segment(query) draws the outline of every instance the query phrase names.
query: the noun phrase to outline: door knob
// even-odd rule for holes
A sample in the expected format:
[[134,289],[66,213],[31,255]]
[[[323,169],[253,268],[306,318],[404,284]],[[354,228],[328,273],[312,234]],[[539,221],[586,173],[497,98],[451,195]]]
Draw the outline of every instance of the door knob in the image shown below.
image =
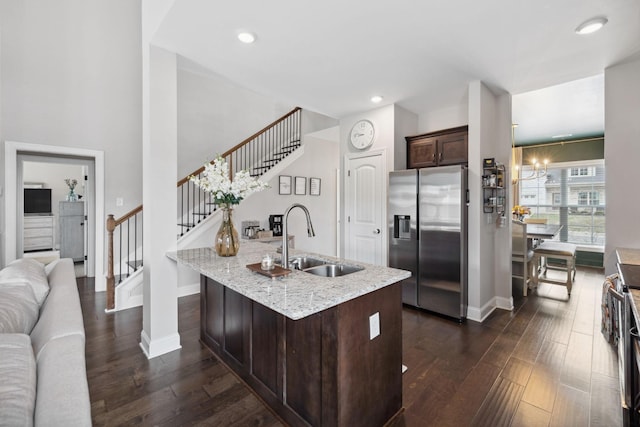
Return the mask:
[[379,229],[375,229],[373,232],[373,234],[380,234],[381,230]]

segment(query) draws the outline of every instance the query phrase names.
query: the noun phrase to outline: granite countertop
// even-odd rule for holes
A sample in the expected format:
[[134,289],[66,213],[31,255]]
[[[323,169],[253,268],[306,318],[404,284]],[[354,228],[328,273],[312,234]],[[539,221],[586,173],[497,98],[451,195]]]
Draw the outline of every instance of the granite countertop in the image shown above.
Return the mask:
[[[638,277],[638,272],[640,264],[640,249],[622,248],[617,248],[616,251],[619,265],[618,267],[620,272],[624,277],[625,283],[629,286],[635,286],[640,285],[640,280]],[[640,315],[638,308],[640,308],[640,289],[628,287],[631,295],[631,307],[634,317],[636,323],[636,327],[640,327]]]
[[408,271],[346,260],[299,250],[290,249],[290,256],[306,255],[332,262],[361,266],[365,269],[340,277],[323,277],[300,271],[294,270],[287,276],[273,279],[251,271],[245,265],[259,263],[267,252],[274,258],[280,258],[275,246],[266,243],[242,241],[237,257],[219,257],[212,247],[189,249],[167,253],[168,257],[176,261],[269,308],[294,320],[300,319],[387,286],[409,277],[412,274]]
[[621,248],[617,248],[616,251],[619,263],[622,264],[636,265],[640,265],[640,249]]
[[275,258],[280,258],[275,246],[266,243],[243,241],[236,257],[219,257],[212,247],[188,249],[167,253],[168,257],[179,262],[239,293],[293,320],[297,320],[390,285],[411,276],[409,271],[352,261],[293,249],[289,249],[289,256],[304,255],[332,262],[363,266],[364,270],[339,277],[323,277],[295,270],[285,277],[271,278],[251,271],[245,266],[260,262],[266,253]]

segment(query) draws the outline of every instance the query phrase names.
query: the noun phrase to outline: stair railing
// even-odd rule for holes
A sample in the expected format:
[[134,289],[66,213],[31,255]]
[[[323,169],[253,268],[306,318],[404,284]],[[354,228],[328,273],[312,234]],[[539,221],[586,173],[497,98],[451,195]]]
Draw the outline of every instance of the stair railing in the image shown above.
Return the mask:
[[[115,308],[115,290],[116,284],[121,282],[139,269],[143,267],[143,218],[142,205],[141,205],[116,220],[112,214],[108,215],[106,227],[107,231],[108,255],[107,272],[107,309],[111,310]],[[117,238],[118,245],[114,245],[114,230],[118,229]],[[118,275],[113,274],[115,270],[114,260],[117,260],[117,269]],[[114,255],[114,246],[117,251],[117,255]]]
[[[221,155],[228,162],[230,175],[232,179],[234,171],[248,170],[252,176],[258,177],[262,175],[298,148],[301,144],[301,133],[302,111],[300,107],[296,108],[235,146]],[[107,296],[107,309],[115,309],[115,286],[142,267],[142,214],[143,206],[141,205],[116,220],[112,215],[108,215],[106,227],[108,235]],[[210,194],[204,191],[191,182],[190,176],[201,178],[204,171],[204,166],[177,182],[178,196],[178,238],[183,236],[217,210]],[[114,254],[114,247],[117,247],[117,255]],[[117,264],[117,274],[113,271]],[[115,243],[114,235],[118,239]]]

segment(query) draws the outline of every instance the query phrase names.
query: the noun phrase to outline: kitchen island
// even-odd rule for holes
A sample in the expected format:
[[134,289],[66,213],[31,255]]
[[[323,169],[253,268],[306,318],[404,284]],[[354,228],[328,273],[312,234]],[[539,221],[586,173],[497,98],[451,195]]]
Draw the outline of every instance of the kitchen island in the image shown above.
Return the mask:
[[274,246],[255,242],[243,242],[236,257],[218,257],[212,247],[184,250],[167,255],[201,274],[201,341],[241,378],[270,407],[290,426],[382,426],[402,410],[402,310],[400,281],[410,276],[409,272],[292,250],[290,256],[308,255],[328,261],[359,265],[365,269],[340,277],[322,277],[294,269],[285,277],[272,279],[249,270],[246,265],[260,262],[266,252],[276,257]]

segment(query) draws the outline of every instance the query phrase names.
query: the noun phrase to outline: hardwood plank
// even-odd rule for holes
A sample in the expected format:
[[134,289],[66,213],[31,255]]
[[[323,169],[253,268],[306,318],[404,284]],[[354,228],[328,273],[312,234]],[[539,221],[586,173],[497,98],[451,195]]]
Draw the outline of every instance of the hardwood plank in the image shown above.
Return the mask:
[[508,332],[504,332],[496,338],[491,347],[482,358],[482,360],[502,368],[506,365],[509,359],[520,339],[520,336],[514,333]]
[[532,372],[522,397],[522,401],[542,409],[549,412],[553,411],[555,401],[559,382],[557,375],[553,372],[543,367],[536,367]]
[[570,336],[569,343],[567,347],[566,355],[560,379],[561,383],[578,389],[584,391],[589,392],[590,388],[591,376],[592,344],[592,336],[579,333],[572,332]]
[[513,418],[517,409],[524,389],[522,386],[500,377],[499,377],[490,391],[481,407],[472,422],[472,425],[485,426],[508,426]]
[[[433,419],[434,423],[432,425],[443,427],[456,427],[467,425],[474,417],[501,371],[499,367],[485,362],[480,362],[472,371],[464,381],[450,400],[437,418]],[[430,416],[428,420],[433,420]]]
[[546,427],[550,424],[551,413],[545,411],[521,400],[510,427]]
[[620,406],[620,402],[619,379],[610,377],[594,372],[592,376],[591,386],[590,427],[599,427],[618,426],[622,425],[622,414]]
[[559,386],[555,404],[553,409],[550,427],[581,427],[589,425],[589,410],[590,400],[589,393],[561,384]]
[[530,376],[533,368],[533,364],[519,359],[514,357],[510,357],[506,364],[506,365],[500,375],[503,378],[511,381],[522,386],[526,386]]

